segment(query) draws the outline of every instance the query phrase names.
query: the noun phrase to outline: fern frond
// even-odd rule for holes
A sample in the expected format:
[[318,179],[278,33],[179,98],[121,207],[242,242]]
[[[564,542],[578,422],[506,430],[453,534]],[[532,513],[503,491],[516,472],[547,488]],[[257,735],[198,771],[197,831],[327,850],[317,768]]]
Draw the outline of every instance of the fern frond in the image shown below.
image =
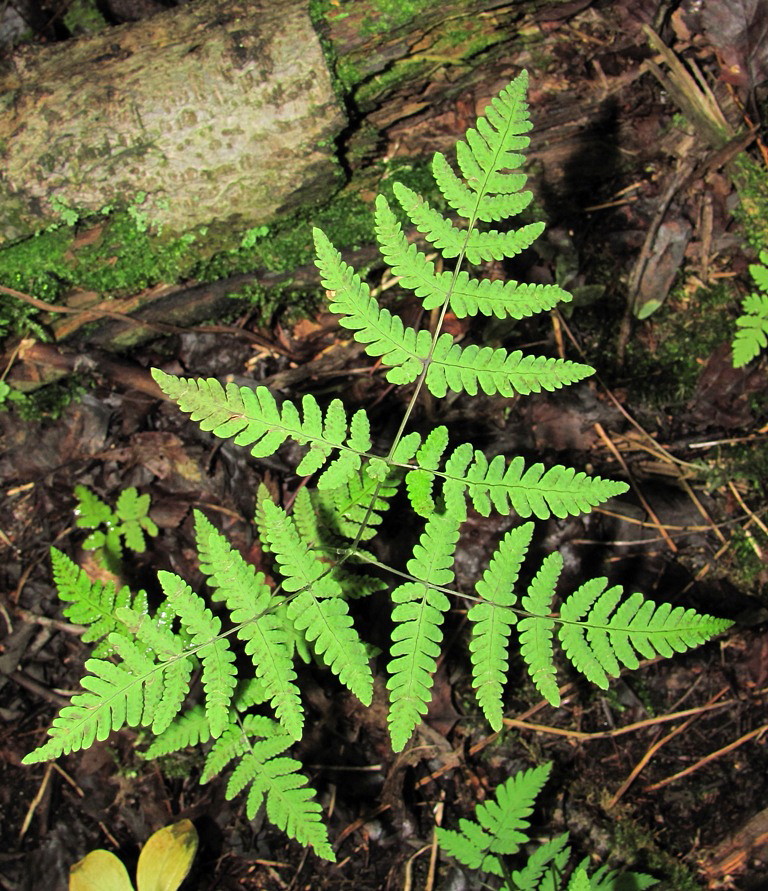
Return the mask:
[[504,875],[504,865],[501,857],[516,853],[529,839],[529,818],[536,799],[547,780],[551,770],[551,762],[516,774],[497,788],[495,798],[477,806],[475,813],[478,822],[461,819],[459,831],[440,828],[436,830],[439,843],[447,852],[469,868],[480,869],[498,876]]
[[504,456],[498,454],[489,462],[484,453],[467,443],[457,447],[450,455],[443,470],[435,473],[444,478],[443,497],[458,509],[465,492],[469,495],[476,510],[483,516],[489,516],[492,509],[505,515],[513,508],[522,519],[534,516],[540,519],[547,519],[553,515],[560,518],[590,512],[592,508],[626,491],[628,487],[625,483],[608,480],[559,465],[546,469],[542,463],[536,463],[527,467],[523,458],[517,455],[507,466]]
[[[324,415],[315,398],[308,393],[303,397],[300,411],[293,402],[285,400],[280,407],[266,387],[248,388],[229,383],[224,387],[215,378],[201,379],[183,379],[153,368],[153,377],[164,392],[204,430],[224,439],[233,437],[236,444],[250,447],[251,454],[258,458],[271,455],[289,438],[311,447],[296,469],[300,475],[309,475],[324,466],[335,449],[352,457],[337,458],[326,472],[331,471],[328,483],[352,473],[359,464],[360,455],[370,448],[369,422],[363,410],[356,411],[348,434],[346,413],[340,400],[333,400]],[[342,465],[334,470],[334,464],[340,461]]]
[[522,284],[514,281],[495,281],[471,279],[465,270],[457,274],[447,271],[437,274],[433,263],[413,244],[409,244],[396,217],[385,198],[379,195],[376,202],[376,230],[382,254],[394,275],[398,276],[401,285],[421,297],[426,310],[437,308],[449,299],[451,309],[459,319],[481,313],[487,316],[520,319],[551,309],[559,302],[569,302],[572,298],[570,293],[555,285]]
[[352,540],[368,541],[375,536],[389,505],[389,501],[397,492],[401,479],[399,473],[394,473],[387,466],[387,474],[380,479],[371,477],[365,470],[354,473],[344,484],[329,492],[315,492],[312,499],[318,514],[318,520],[322,527],[332,534]]
[[768,248],[760,252],[760,264],[750,264],[750,272],[761,293],[752,293],[742,301],[742,315],[735,321],[738,328],[732,343],[733,365],[737,368],[742,367],[756,357],[768,344]]
[[[126,585],[116,592],[114,583],[91,580],[85,571],[59,550],[50,548],[54,580],[59,598],[69,604],[62,609],[64,615],[74,623],[88,626],[81,639],[87,643],[101,641],[114,631],[126,633],[125,625],[118,616],[118,610],[122,607],[131,607],[138,612],[146,612],[148,608],[146,593],[142,590],[133,595]],[[98,658],[108,654],[108,647],[103,643],[93,649],[92,656]]]
[[262,572],[258,574],[200,512],[196,510],[195,515],[197,545],[201,571],[208,577],[214,589],[212,600],[225,602],[232,622],[237,626],[237,636],[246,642],[245,649],[253,662],[257,678],[262,681],[276,715],[285,730],[295,738],[300,738],[303,726],[303,712],[295,674],[289,637],[278,615],[270,611],[272,595]]
[[528,147],[530,140],[524,134],[532,130],[526,98],[528,82],[527,72],[523,71],[495,97],[490,102],[482,116],[478,117],[475,128],[468,129],[465,140],[458,141],[456,148],[459,167],[470,188],[480,194],[505,194],[516,192],[521,186],[518,174],[501,173],[502,169],[515,170],[523,164],[525,159],[519,152]]
[[441,641],[443,616],[450,604],[447,597],[433,586],[444,586],[453,581],[453,555],[459,534],[459,524],[453,516],[435,513],[430,517],[407,565],[408,573],[420,581],[409,581],[398,586],[392,593],[394,603],[391,660],[388,666],[390,677],[387,684],[390,694],[389,726],[393,749],[401,752],[421,718],[426,713],[431,694],[432,680]]
[[[134,648],[131,671],[124,666],[97,659],[88,659],[84,665],[88,673],[80,682],[86,691],[73,696],[71,703],[60,711],[49,730],[49,740],[24,758],[23,763],[30,764],[53,759],[65,754],[90,747],[95,740],[104,741],[113,730],[120,730],[124,725],[139,726],[142,722],[149,723],[145,710],[145,696],[148,686],[157,681],[162,668],[153,659]],[[115,647],[130,643],[127,638],[113,632],[110,636],[110,643]],[[136,671],[139,664],[142,670]]]
[[445,258],[459,257],[463,252],[468,262],[474,264],[513,257],[530,247],[546,228],[543,222],[530,223],[515,230],[504,232],[496,230],[480,231],[474,228],[467,230],[458,228],[425,200],[422,196],[400,183],[393,183],[394,193],[410,220],[431,244],[438,249]]
[[266,520],[266,538],[285,578],[283,586],[288,592],[297,592],[288,604],[287,617],[312,645],[315,653],[364,704],[370,704],[373,690],[373,680],[365,647],[353,627],[347,604],[341,596],[341,587],[327,566],[320,561],[307,544],[300,539],[292,519],[280,508],[268,499],[262,505]]
[[529,891],[558,891],[561,887],[561,878],[565,873],[571,851],[568,841],[570,834],[566,832],[541,844],[532,852],[523,868],[511,872],[511,888]]
[[462,270],[457,277],[450,298],[450,308],[459,319],[479,314],[501,318],[510,318],[518,320],[553,309],[558,303],[568,303],[573,299],[571,293],[556,285],[520,283],[514,280],[500,281],[502,280],[472,279]]
[[522,606],[530,615],[519,620],[518,628],[522,657],[526,664],[531,679],[541,695],[553,706],[559,705],[560,700],[554,663],[553,638],[555,622],[550,613],[556,585],[563,566],[563,559],[559,553],[555,552],[546,556],[537,574],[532,580],[522,601]]
[[516,394],[526,395],[543,391],[552,391],[581,380],[595,372],[590,366],[562,359],[526,356],[520,351],[509,352],[502,348],[480,347],[474,344],[464,347],[454,343],[451,335],[444,333],[438,339],[430,362],[427,368],[426,383],[432,395],[442,399],[449,390],[476,395],[480,389],[488,395],[498,393],[510,397]]
[[[592,891],[641,891],[659,884],[657,879],[647,874],[634,872],[622,872],[610,869],[606,863],[600,867],[590,876]],[[579,866],[585,870],[589,869],[589,859],[587,856]]]
[[494,731],[501,730],[503,709],[501,696],[508,669],[507,647],[511,629],[518,617],[509,609],[517,600],[513,590],[533,534],[534,524],[530,522],[509,531],[501,541],[475,590],[480,601],[470,608],[467,618],[474,628],[470,648],[473,670],[473,686],[483,713]]
[[314,236],[317,255],[316,264],[321,273],[323,286],[334,293],[329,309],[343,316],[339,324],[354,331],[354,339],[366,345],[365,351],[368,355],[380,356],[384,364],[391,367],[386,376],[391,383],[406,384],[416,379],[423,366],[423,359],[428,356],[431,344],[430,332],[424,330],[417,333],[414,329],[404,325],[401,319],[380,306],[375,298],[370,295],[370,290],[349,265],[343,262],[339,253],[320,229],[314,229]]
[[665,603],[657,605],[635,592],[616,609],[622,593],[620,585],[606,589],[607,578],[596,578],[581,585],[561,606],[559,636],[565,654],[577,670],[603,690],[608,687],[608,676],[618,677],[620,664],[633,669],[639,667],[638,652],[643,658],[668,657],[703,643],[730,626],[731,622]]
[[162,570],[157,576],[169,604],[180,618],[183,625],[190,635],[198,657],[202,663],[202,681],[206,696],[205,706],[211,734],[215,738],[219,737],[229,724],[229,710],[237,680],[237,672],[234,665],[235,657],[225,638],[221,637],[221,622],[205,605],[204,601],[178,576]]
[[447,427],[441,425],[433,429],[426,438],[416,453],[415,458],[418,468],[409,472],[406,477],[406,487],[409,500],[415,512],[421,516],[426,517],[430,516],[435,510],[435,504],[433,496],[434,471],[438,468],[444,451],[448,444],[448,432]]
[[436,152],[433,157],[432,170],[435,181],[447,202],[459,216],[488,222],[493,221],[501,221],[520,214],[533,201],[533,193],[529,191],[520,191],[527,182],[527,177],[524,173],[506,174],[505,193],[493,195],[489,194],[485,183],[481,187],[482,191],[476,191],[467,186],[455,173],[442,153]]
[[294,740],[277,723],[261,716],[249,715],[244,718],[241,726],[231,726],[223,737],[215,743],[206,763],[202,781],[207,782],[235,758],[239,760],[227,785],[226,798],[230,800],[249,786],[246,804],[246,815],[253,820],[265,798],[268,819],[289,836],[301,844],[311,846],[319,856],[332,861],[336,859],[329,842],[326,829],[321,820],[321,809],[305,777],[299,772],[301,764],[290,757],[281,757]]
[[208,742],[211,738],[209,725],[204,706],[196,705],[178,715],[164,731],[156,735],[147,750],[142,753],[142,757],[151,760],[189,747]]
[[768,344],[768,293],[764,294],[751,294],[742,301],[742,315],[735,321],[738,328],[732,344],[733,356],[733,365],[737,368],[742,367],[756,357]]

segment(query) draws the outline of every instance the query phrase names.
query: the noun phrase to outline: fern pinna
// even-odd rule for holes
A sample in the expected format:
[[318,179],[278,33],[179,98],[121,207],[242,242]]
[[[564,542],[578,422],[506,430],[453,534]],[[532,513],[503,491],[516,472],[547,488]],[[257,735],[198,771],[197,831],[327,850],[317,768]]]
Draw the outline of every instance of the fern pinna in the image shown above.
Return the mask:
[[742,367],[758,356],[768,345],[768,248],[760,253],[760,264],[750,264],[750,272],[760,292],[753,292],[742,301],[742,313],[736,320],[737,330],[732,343],[733,365],[737,368]]
[[518,854],[522,847],[530,844],[529,819],[537,798],[550,774],[552,764],[543,765],[513,775],[496,789],[494,798],[476,806],[476,820],[461,819],[457,830],[437,827],[437,839],[442,849],[464,866],[502,877],[504,891],[623,891],[640,891],[658,884],[654,877],[641,873],[613,871],[606,866],[593,870],[588,858],[577,864],[566,880],[571,853],[567,832],[540,844],[526,857],[518,870],[510,869],[507,858]]
[[[729,623],[632,595],[622,602],[621,589],[600,578],[587,581],[554,608],[562,560],[557,552],[546,556],[523,592],[515,591],[534,531],[533,518],[566,517],[585,512],[626,490],[626,485],[567,468],[487,456],[468,442],[453,442],[446,427],[438,426],[426,435],[405,429],[422,388],[439,399],[449,392],[510,396],[557,389],[584,379],[593,369],[581,363],[456,342],[443,328],[445,313],[519,319],[550,309],[571,296],[557,286],[473,279],[462,265],[510,257],[531,245],[544,229],[536,222],[503,231],[487,226],[521,213],[533,199],[520,168],[529,139],[525,72],[498,95],[457,147],[458,174],[439,152],[433,162],[434,178],[453,214],[445,216],[403,184],[393,189],[402,212],[446,263],[440,270],[404,233],[398,214],[381,195],[375,203],[376,232],[382,255],[403,288],[412,291],[438,319],[433,331],[413,329],[383,305],[322,232],[316,229],[317,266],[339,320],[381,365],[390,384],[413,386],[402,423],[388,450],[373,449],[370,420],[363,408],[351,413],[339,398],[324,407],[310,394],[298,404],[265,389],[181,378],[154,369],[155,381],[202,429],[246,447],[257,458],[271,455],[288,439],[307,448],[296,474],[317,480],[299,488],[290,513],[260,491],[255,521],[275,585],[248,563],[200,512],[195,515],[197,550],[211,592],[205,600],[173,573],[159,573],[163,599],[153,613],[143,596],[100,591],[61,554],[54,557],[58,583],[73,618],[92,625],[105,644],[87,663],[83,689],[54,721],[48,741],[26,758],[28,764],[80,749],[125,725],[149,728],[154,738],[146,754],[153,757],[198,743],[209,745],[204,781],[234,764],[226,794],[247,790],[247,813],[252,816],[264,800],[269,818],[297,840],[334,859],[316,800],[287,750],[303,735],[304,713],[295,660],[317,660],[366,706],[373,697],[372,648],[358,635],[350,602],[390,589],[392,629],[388,659],[389,725],[393,749],[402,751],[427,711],[447,610],[468,597],[472,675],[480,708],[494,730],[502,727],[509,646],[514,630],[532,681],[550,704],[559,702],[554,653],[555,640],[575,669],[600,687],[642,657],[678,653],[722,631]],[[454,585],[454,556],[470,504],[481,515],[515,512],[524,522],[505,534],[473,592],[459,592]],[[376,557],[377,531],[399,487],[425,525],[410,557],[392,568]],[[191,679],[200,674],[202,702],[186,707]]]

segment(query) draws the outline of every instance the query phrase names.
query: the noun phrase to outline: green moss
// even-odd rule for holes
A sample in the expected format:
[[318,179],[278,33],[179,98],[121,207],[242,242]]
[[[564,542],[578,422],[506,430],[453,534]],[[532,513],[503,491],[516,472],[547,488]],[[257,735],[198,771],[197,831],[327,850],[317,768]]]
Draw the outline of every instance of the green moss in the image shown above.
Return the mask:
[[[205,283],[259,270],[285,274],[314,262],[313,225],[323,229],[340,249],[353,249],[375,242],[372,201],[362,199],[361,189],[373,195],[381,180],[383,192],[392,200],[392,184],[395,178],[420,191],[441,207],[441,198],[429,173],[429,162],[399,159],[387,165],[373,165],[369,171],[369,181],[341,191],[331,203],[314,209],[305,209],[267,226],[258,226],[227,234],[228,247],[212,252],[216,237],[204,227],[178,238],[165,238],[148,223],[141,193],[125,208],[106,207],[101,215],[83,216],[77,209],[61,208],[68,221],[0,251],[0,283],[54,304],[74,290],[92,291],[104,297],[130,295],[161,282],[171,284],[191,279]],[[251,284],[237,292],[263,308],[266,317],[272,314],[290,290],[293,309],[311,306],[311,294],[299,299],[289,278],[267,288]],[[0,336],[28,333],[39,312],[27,304],[9,299],[0,302]],[[77,244],[80,231],[98,235],[87,243]],[[33,330],[37,336],[45,336],[39,325]]]
[[735,214],[743,226],[748,240],[754,249],[759,251],[768,245],[768,176],[764,166],[756,161],[744,151],[733,163],[732,170],[740,201]]
[[133,206],[112,214],[97,241],[78,249],[69,266],[70,284],[75,287],[111,295],[131,293],[161,282],[178,282],[189,276],[198,259],[199,254],[194,233],[188,233],[179,238],[166,241],[152,231],[144,215]]
[[730,311],[737,301],[732,290],[724,281],[710,288],[700,289],[693,295],[687,295],[680,286],[671,293],[664,308],[648,319],[627,348],[627,364],[633,374],[629,384],[637,398],[659,407],[685,403],[692,396],[703,364],[717,347],[732,337]]
[[373,0],[372,7],[372,13],[363,19],[363,34],[384,34],[408,24],[420,13],[433,5],[425,0]]
[[623,863],[633,863],[642,862],[644,869],[662,879],[659,889],[669,889],[669,891],[697,891],[700,887],[697,877],[681,862],[659,848],[652,833],[629,816],[618,816],[613,828],[615,845],[612,849],[612,858]]
[[8,409],[24,421],[55,420],[59,419],[66,407],[72,402],[78,400],[84,389],[83,380],[77,375],[71,375],[65,379],[52,383],[28,393],[15,389],[11,389],[10,394],[2,406],[2,410]]

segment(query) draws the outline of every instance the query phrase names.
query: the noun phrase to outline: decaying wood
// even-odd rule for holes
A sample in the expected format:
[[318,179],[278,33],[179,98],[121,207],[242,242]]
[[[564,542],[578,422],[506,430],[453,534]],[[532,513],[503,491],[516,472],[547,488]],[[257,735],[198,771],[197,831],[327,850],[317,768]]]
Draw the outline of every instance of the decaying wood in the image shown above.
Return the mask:
[[[349,120],[334,89],[318,31],[311,22],[307,0],[200,0],[144,20],[52,46],[28,48],[11,57],[0,70],[0,165],[0,244],[23,237],[60,220],[63,208],[96,213],[115,204],[130,205],[164,237],[206,227],[221,236],[269,221],[281,213],[328,198],[347,175],[374,158],[391,139],[389,131],[423,122],[471,91],[489,95],[526,57],[520,32],[522,23],[555,18],[587,3],[524,0],[513,4],[490,0],[455,0],[448,14],[440,4],[423,4],[389,22],[373,0],[359,0],[318,26],[337,72],[355,81],[342,83],[353,120]],[[453,127],[444,138],[456,138]]]
[[332,192],[341,174],[333,156],[333,140],[346,122],[305,4],[299,0],[202,0],[136,24],[117,27],[99,35],[16,55],[0,83],[4,99],[0,112],[0,141],[3,176],[0,180],[0,236],[4,241],[23,237],[60,218],[62,206],[96,212],[117,202],[137,203],[139,212],[166,234],[179,234],[201,226],[248,226]]

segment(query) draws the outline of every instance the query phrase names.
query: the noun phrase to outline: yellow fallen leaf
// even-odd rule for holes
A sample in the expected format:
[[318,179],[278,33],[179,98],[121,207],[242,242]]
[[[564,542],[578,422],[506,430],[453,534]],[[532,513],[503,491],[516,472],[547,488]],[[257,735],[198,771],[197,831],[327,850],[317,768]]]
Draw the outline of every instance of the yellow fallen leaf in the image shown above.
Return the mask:
[[127,872],[122,862],[113,854],[105,850],[98,849],[91,852],[84,858],[70,868],[69,891],[134,891]]
[[137,870],[137,879],[138,891],[176,891],[189,872],[198,846],[198,833],[190,820],[185,819],[155,832],[149,839],[140,854]]

